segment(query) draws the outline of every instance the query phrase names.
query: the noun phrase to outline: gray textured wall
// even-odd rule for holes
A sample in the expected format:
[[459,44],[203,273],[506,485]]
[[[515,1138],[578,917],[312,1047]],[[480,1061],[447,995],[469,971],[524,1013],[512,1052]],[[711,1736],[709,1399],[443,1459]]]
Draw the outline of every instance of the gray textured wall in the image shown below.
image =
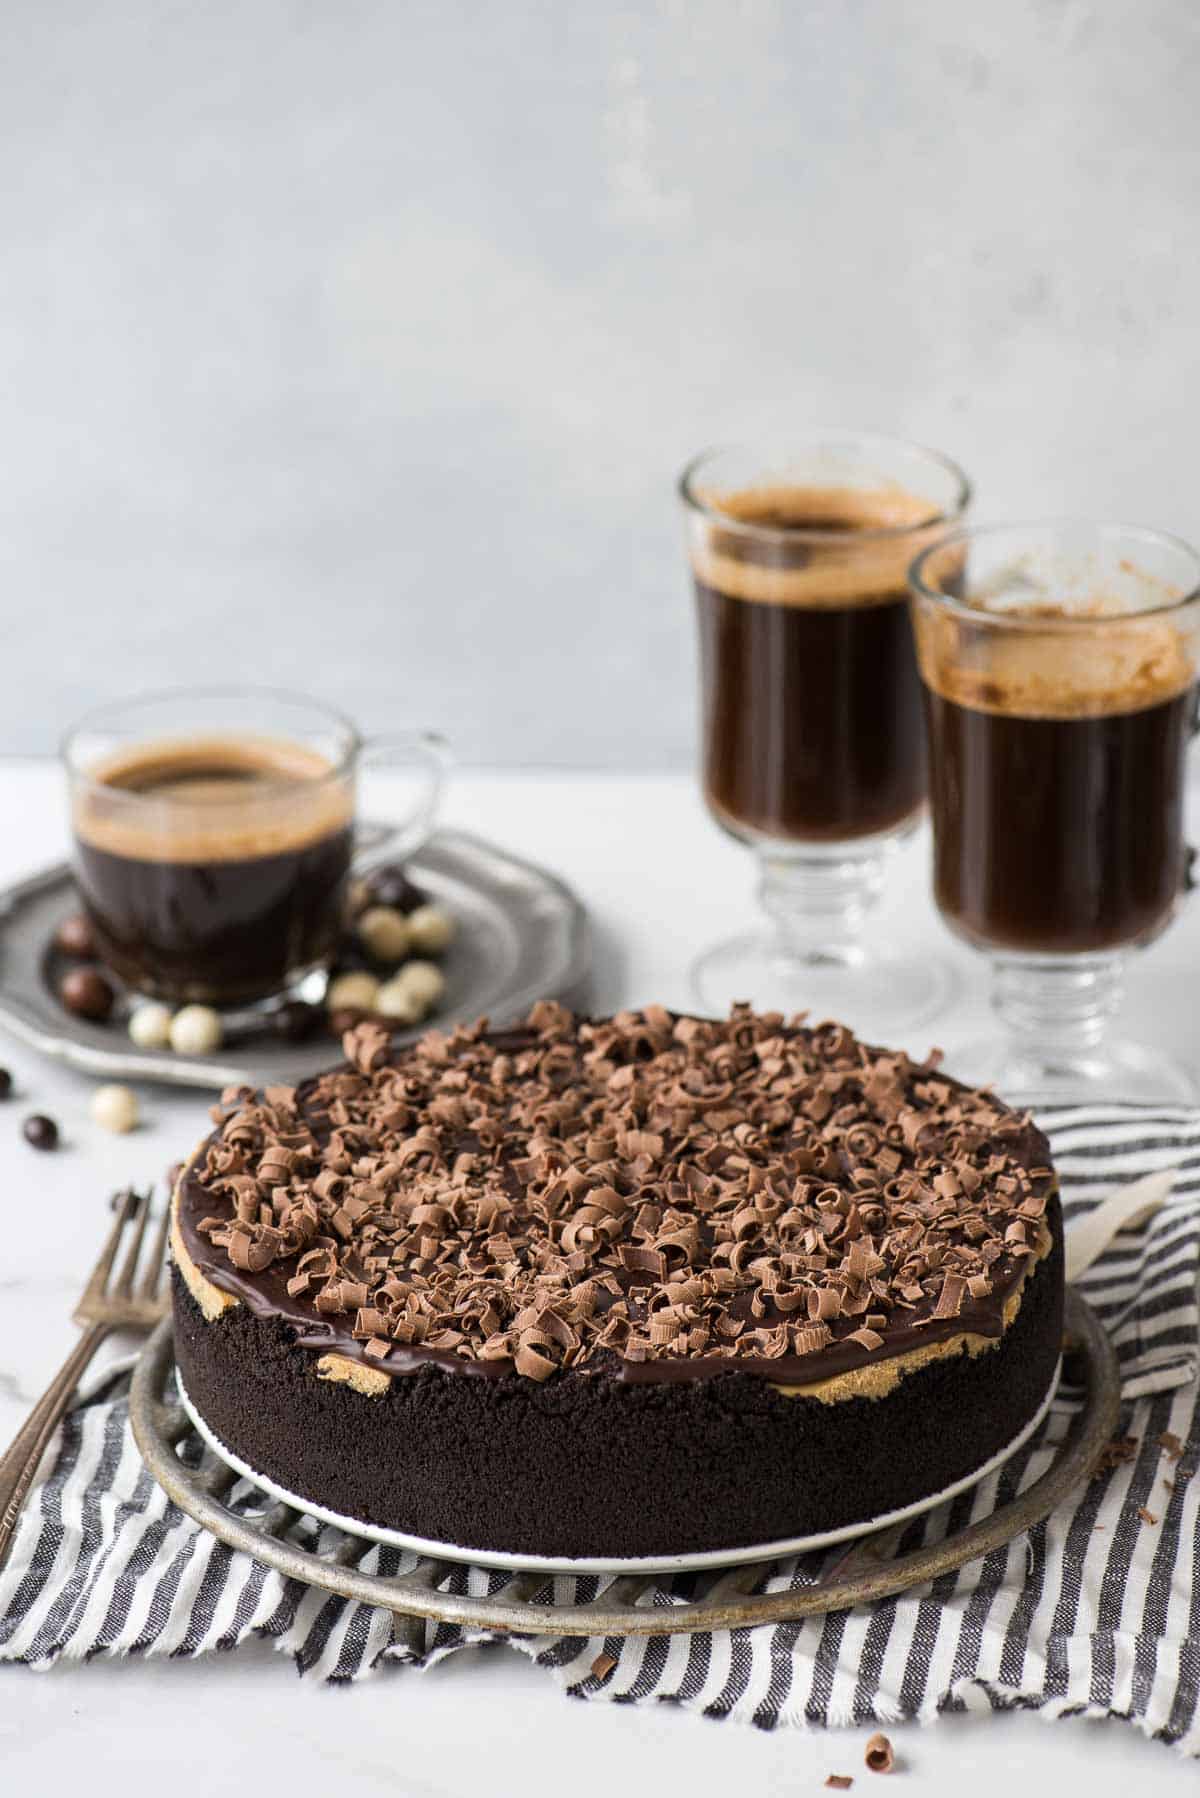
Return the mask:
[[315,690],[354,707],[365,723],[438,722],[470,759],[640,766],[684,761],[691,754],[694,664],[671,484],[679,462],[700,443],[774,424],[844,423],[915,435],[958,455],[976,478],[983,513],[1101,509],[1200,535],[1195,457],[1200,156],[1200,12],[1191,0],[636,0],[614,3],[316,0],[3,0],[0,4],[0,596],[5,664],[0,749],[44,749],[84,703],[154,684],[233,671]]

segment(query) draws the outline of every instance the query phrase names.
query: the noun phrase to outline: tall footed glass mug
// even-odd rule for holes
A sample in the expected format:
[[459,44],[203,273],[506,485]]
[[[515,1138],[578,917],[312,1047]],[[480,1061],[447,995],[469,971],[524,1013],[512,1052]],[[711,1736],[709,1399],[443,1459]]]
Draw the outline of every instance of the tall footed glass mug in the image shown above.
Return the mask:
[[952,1071],[1020,1100],[1190,1100],[1197,1095],[1193,1074],[1154,1045],[1123,1041],[1113,1031],[1130,953],[1155,939],[1171,922],[1190,877],[1183,816],[1188,745],[1196,729],[1200,626],[1200,558],[1182,541],[1150,530],[1106,524],[1060,522],[956,532],[918,557],[911,573],[915,635],[928,708],[936,902],[951,929],[990,957],[997,1032],[958,1053]]
[[755,853],[764,924],[706,951],[692,969],[700,1005],[719,1014],[735,1001],[844,1019],[863,1034],[888,1041],[932,1016],[946,997],[949,976],[936,957],[906,957],[870,930],[892,853],[922,819],[927,791],[925,728],[907,604],[907,568],[918,553],[964,516],[971,490],[953,462],[917,446],[883,437],[828,432],[792,443],[717,450],[698,456],[680,478],[699,629],[702,694],[702,772],[705,800],[716,822]]

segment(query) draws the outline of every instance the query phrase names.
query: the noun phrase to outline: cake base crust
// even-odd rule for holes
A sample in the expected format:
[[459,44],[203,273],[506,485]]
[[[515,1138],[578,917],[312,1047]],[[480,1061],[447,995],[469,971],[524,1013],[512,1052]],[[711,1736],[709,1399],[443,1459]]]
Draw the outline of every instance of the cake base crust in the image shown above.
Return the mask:
[[189,1395],[214,1432],[240,1457],[279,1484],[331,1510],[404,1533],[485,1550],[571,1558],[632,1558],[703,1552],[824,1533],[906,1507],[968,1476],[1016,1437],[1042,1403],[1060,1352],[1063,1279],[1062,1219],[1057,1200],[1046,1210],[1053,1246],[1026,1280],[1016,1317],[982,1352],[941,1356],[907,1373],[886,1396],[824,1402],[802,1395],[785,1396],[759,1377],[736,1370],[693,1382],[629,1384],[583,1370],[540,1385],[515,1375],[480,1381],[430,1365],[369,1394],[321,1371],[311,1351],[297,1347],[286,1324],[236,1303],[207,1319],[178,1269],[173,1274],[177,1358]]

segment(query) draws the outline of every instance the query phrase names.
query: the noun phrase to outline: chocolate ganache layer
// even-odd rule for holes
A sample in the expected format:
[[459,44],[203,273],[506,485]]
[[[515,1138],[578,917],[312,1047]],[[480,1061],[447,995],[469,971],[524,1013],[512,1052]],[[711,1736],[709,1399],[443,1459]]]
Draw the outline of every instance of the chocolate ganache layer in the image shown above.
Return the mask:
[[361,1363],[377,1375],[404,1375],[435,1367],[463,1375],[541,1384],[584,1373],[632,1384],[699,1381],[738,1372],[802,1390],[955,1340],[1000,1339],[1020,1306],[1022,1289],[1060,1229],[1047,1142],[1028,1118],[948,1078],[937,1064],[866,1046],[840,1025],[809,1026],[739,1008],[721,1022],[676,1016],[657,1006],[592,1022],[545,1001],[516,1029],[460,1028],[395,1052],[383,1027],[364,1023],[343,1039],[348,1065],[296,1087],[228,1090],[177,1189],[178,1244],[202,1278],[257,1316],[282,1323],[296,1347]]

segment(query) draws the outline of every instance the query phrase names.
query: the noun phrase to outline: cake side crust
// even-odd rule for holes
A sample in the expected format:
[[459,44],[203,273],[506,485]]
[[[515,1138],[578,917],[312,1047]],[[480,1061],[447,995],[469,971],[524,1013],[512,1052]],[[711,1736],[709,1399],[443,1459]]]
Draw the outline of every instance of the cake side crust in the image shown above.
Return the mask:
[[433,1365],[395,1380],[368,1402],[345,1382],[321,1378],[315,1355],[296,1346],[283,1322],[236,1304],[208,1322],[178,1268],[173,1277],[178,1362],[189,1396],[216,1435],[255,1468],[292,1492],[369,1523],[481,1550],[617,1557],[717,1550],[817,1533],[900,1509],[967,1476],[1007,1445],[1036,1412],[1053,1376],[1061,1345],[1063,1250],[1058,1203],[1051,1210],[1052,1250],[1031,1275],[1011,1325],[988,1353],[944,1356],[915,1369],[882,1399],[855,1395],[833,1405],[799,1393],[787,1399],[767,1381],[737,1371],[684,1384],[630,1385],[585,1372],[543,1385],[513,1377],[492,1381],[460,1379]]

